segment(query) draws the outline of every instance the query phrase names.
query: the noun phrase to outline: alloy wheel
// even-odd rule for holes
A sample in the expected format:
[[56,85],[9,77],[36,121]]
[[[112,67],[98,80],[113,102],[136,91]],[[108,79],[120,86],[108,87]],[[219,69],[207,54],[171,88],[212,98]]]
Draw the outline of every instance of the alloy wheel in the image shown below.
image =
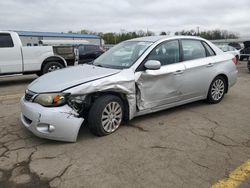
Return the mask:
[[101,120],[103,128],[106,132],[110,133],[115,131],[119,126],[122,120],[122,108],[118,102],[110,102],[104,109],[102,115]]
[[216,101],[220,100],[223,96],[225,91],[225,85],[223,81],[224,80],[218,79],[213,83],[211,91],[212,98]]
[[52,72],[60,69],[62,68],[56,65],[52,65],[54,66],[49,67],[48,72]]

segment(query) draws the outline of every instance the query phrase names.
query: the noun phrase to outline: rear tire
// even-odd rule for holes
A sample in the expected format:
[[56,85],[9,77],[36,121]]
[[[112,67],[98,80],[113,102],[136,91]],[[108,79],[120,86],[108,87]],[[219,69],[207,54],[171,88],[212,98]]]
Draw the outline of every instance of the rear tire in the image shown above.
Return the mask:
[[49,62],[47,63],[46,63],[42,69],[42,74],[46,74],[46,73],[55,71],[63,68],[64,67],[61,63],[57,62]]
[[89,111],[88,120],[89,127],[91,132],[96,135],[99,136],[105,136],[110,134],[116,131],[120,126],[123,118],[124,110],[123,104],[122,100],[118,97],[113,95],[104,95],[95,100],[95,101]]
[[226,92],[227,84],[227,83],[224,77],[220,76],[217,76],[212,82],[209,89],[207,97],[207,101],[212,104],[215,104],[220,102],[223,98]]

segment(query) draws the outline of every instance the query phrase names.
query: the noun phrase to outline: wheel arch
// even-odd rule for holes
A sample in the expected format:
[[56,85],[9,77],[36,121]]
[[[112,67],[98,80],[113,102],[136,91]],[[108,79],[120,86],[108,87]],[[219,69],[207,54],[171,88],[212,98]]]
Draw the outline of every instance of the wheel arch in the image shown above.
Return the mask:
[[67,63],[65,59],[63,57],[54,55],[55,56],[51,56],[44,59],[41,65],[41,66],[40,70],[44,69],[42,68],[47,64],[45,63],[52,62],[58,62],[64,66],[65,67],[67,67]]
[[[213,78],[213,80],[217,77],[223,77],[225,79],[226,83],[225,93],[227,93],[229,88],[229,80],[227,75],[223,73],[219,74]],[[212,82],[211,81],[211,83],[212,83]]]
[[89,103],[90,107],[96,99],[102,96],[107,95],[113,95],[118,97],[122,100],[124,109],[124,115],[123,119],[126,121],[129,120],[130,109],[129,104],[127,97],[127,95],[126,94],[121,92],[107,91],[100,91],[102,92],[98,92],[92,93],[86,96],[90,99],[90,105]]

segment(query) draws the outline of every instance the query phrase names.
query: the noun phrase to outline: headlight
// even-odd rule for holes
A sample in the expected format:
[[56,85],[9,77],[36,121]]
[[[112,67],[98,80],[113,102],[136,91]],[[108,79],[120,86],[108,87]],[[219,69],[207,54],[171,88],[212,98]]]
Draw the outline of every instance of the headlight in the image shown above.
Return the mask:
[[46,93],[44,94],[40,94],[35,98],[33,102],[36,103],[37,103],[43,106],[50,107],[61,106],[65,104],[66,104],[67,100],[67,99],[70,94],[66,93]]

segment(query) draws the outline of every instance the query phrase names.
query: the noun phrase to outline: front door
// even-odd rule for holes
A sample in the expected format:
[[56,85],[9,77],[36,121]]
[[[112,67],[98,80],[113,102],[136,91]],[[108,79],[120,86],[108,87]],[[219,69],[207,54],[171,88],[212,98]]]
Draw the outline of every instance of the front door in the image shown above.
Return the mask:
[[140,111],[148,109],[152,109],[176,102],[181,101],[181,95],[180,88],[185,68],[184,64],[180,62],[180,49],[178,40],[164,42],[159,45],[151,51],[151,52],[144,62],[148,60],[157,60],[161,62],[161,68],[158,70],[140,70],[136,74],[140,76],[137,82],[137,106]]

